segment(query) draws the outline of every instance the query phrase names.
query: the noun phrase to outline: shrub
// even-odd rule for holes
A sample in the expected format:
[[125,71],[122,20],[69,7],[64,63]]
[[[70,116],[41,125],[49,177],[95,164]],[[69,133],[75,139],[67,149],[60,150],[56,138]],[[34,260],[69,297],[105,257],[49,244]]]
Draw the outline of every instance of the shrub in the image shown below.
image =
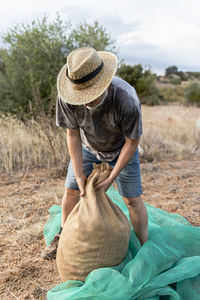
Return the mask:
[[171,78],[169,82],[174,85],[180,85],[181,83],[181,79],[179,78]]
[[176,86],[178,87],[171,87],[161,88],[160,91],[160,95],[161,101],[168,102],[184,102],[184,91],[182,87],[180,86]]
[[178,71],[177,74],[180,78],[182,82],[183,81],[187,81],[189,77],[189,76],[186,72]]
[[197,81],[193,81],[189,82],[185,87],[184,90],[185,94],[186,102],[190,104],[197,104],[195,105],[200,106],[200,83]]
[[155,105],[159,104],[159,90],[156,88],[155,83],[155,75],[153,74],[152,73],[150,69],[144,69],[141,64],[136,65],[132,66],[130,65],[122,64],[118,69],[117,73],[121,78],[125,80],[131,85],[135,88],[139,96],[140,100],[142,104]]
[[158,88],[153,84],[150,87],[149,85],[148,93],[149,94],[147,94],[143,96],[144,95],[139,95],[140,100],[142,104],[146,104],[147,105],[153,106],[161,104],[160,97],[160,92]]
[[200,72],[187,72],[188,75],[199,80],[200,78]]

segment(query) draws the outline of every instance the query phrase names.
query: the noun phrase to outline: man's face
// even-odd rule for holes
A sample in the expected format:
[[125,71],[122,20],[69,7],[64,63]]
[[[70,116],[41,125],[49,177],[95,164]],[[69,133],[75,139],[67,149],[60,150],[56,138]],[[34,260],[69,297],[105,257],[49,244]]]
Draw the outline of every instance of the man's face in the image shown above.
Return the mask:
[[103,103],[104,100],[107,95],[108,91],[108,87],[98,98],[89,103],[83,105],[86,107],[90,109],[94,109],[98,107],[101,103]]

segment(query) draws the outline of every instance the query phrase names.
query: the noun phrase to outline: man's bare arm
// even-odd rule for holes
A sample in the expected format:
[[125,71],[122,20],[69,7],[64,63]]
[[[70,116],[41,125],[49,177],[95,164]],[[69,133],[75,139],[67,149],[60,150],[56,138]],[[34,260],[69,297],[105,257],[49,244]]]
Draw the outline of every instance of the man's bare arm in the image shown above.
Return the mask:
[[86,176],[85,176],[83,171],[82,154],[82,143],[79,129],[71,130],[72,129],[67,129],[67,143],[70,156],[72,162],[73,168],[77,183],[79,187],[80,191],[80,196],[82,196],[85,194],[85,190]]
[[132,158],[137,148],[139,143],[139,139],[135,139],[135,140],[127,138],[126,137],[126,141],[121,151],[117,161],[110,175],[110,178],[114,181],[121,171],[128,163]]
[[121,171],[128,163],[132,158],[137,148],[139,143],[139,139],[135,139],[135,140],[127,138],[126,137],[126,141],[121,151],[117,161],[109,177],[96,187],[98,188],[96,189],[100,188],[104,189],[106,191],[112,184]]

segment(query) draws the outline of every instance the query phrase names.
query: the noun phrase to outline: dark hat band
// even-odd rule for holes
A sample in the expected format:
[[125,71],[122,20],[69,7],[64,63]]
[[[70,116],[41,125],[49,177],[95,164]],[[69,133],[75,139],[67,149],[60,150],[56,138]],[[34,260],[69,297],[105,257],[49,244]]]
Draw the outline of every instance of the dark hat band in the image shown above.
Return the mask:
[[98,74],[99,74],[102,69],[104,64],[102,60],[102,62],[101,65],[96,69],[87,75],[79,79],[75,80],[69,77],[68,72],[68,67],[66,70],[66,75],[71,82],[77,84],[81,84],[86,82],[92,79]]

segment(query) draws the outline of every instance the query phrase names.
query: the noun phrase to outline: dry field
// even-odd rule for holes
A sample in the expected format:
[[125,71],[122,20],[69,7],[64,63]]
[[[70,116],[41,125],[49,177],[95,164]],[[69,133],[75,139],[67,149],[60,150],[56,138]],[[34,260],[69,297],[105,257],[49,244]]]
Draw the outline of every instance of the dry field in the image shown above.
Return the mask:
[[[1,124],[0,149],[1,154],[0,195],[1,236],[0,243],[1,262],[0,287],[0,299],[45,299],[46,292],[60,282],[59,276],[56,267],[55,261],[43,261],[40,256],[41,251],[45,245],[43,237],[43,227],[48,217],[48,209],[55,204],[60,204],[62,196],[66,169],[54,168],[54,161],[53,152],[49,150],[49,141],[57,140],[52,142],[54,154],[62,167],[67,156],[64,132],[60,131],[56,133],[49,130],[50,140],[42,131],[38,133],[38,128],[36,124],[26,127],[17,120],[13,120],[9,123],[3,120]],[[150,107],[142,106],[144,132],[141,142],[145,154],[141,161],[142,180],[144,193],[143,198],[146,203],[173,213],[182,215],[195,226],[200,226],[200,132],[196,127],[196,122],[200,115],[200,109],[190,107],[168,106]]]

